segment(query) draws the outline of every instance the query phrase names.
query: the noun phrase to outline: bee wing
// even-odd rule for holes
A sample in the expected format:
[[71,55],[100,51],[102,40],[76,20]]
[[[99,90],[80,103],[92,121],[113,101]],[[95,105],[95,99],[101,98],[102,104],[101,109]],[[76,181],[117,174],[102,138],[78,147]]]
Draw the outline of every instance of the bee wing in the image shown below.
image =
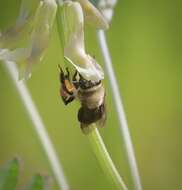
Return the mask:
[[97,127],[104,127],[106,122],[107,116],[107,114],[105,102],[104,102],[101,107],[102,115],[101,119],[96,122]]

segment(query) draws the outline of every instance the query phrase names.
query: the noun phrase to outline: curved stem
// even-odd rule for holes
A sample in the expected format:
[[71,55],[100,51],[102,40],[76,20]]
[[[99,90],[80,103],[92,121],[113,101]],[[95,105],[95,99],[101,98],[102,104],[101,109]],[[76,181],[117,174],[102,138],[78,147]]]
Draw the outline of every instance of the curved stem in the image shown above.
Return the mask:
[[36,132],[39,138],[46,155],[49,162],[54,175],[60,189],[65,190],[69,190],[68,184],[61,165],[53,145],[46,130],[45,126],[39,114],[35,105],[27,88],[24,82],[22,81],[18,81],[18,72],[16,64],[13,62],[7,61],[3,63],[13,81],[18,93],[19,93],[21,99],[26,111],[32,122],[34,129]]
[[90,143],[92,146],[93,150],[105,173],[108,177],[118,189],[127,190],[127,188],[123,180],[117,170],[106,148],[101,136],[100,135],[98,129],[95,127],[97,126],[91,126],[94,128],[88,135],[89,141],[90,139]]
[[97,35],[100,47],[104,61],[105,67],[106,70],[109,78],[110,85],[112,90],[111,91],[113,96],[113,100],[117,111],[115,112],[117,113],[120,126],[120,130],[123,137],[125,148],[132,177],[135,189],[136,190],[142,190],[142,186],[141,184],[139,172],[137,166],[137,164],[133,147],[132,142],[130,135],[126,118],[124,108],[122,101],[121,95],[120,94],[118,85],[112,65],[111,57],[109,52],[108,48],[104,31],[100,30],[98,30],[97,33]]

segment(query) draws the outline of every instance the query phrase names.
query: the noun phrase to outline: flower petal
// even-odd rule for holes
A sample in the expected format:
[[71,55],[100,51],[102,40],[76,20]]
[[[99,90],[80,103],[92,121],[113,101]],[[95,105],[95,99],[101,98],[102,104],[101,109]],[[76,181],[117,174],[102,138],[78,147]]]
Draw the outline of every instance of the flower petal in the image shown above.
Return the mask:
[[47,48],[49,40],[49,38],[52,26],[55,18],[57,6],[54,0],[43,0],[45,1],[41,1],[36,13],[35,18],[35,22],[33,28],[32,35],[31,33],[30,46],[31,51],[30,54],[30,58],[33,62],[35,60],[40,61],[43,53],[46,48]]
[[9,28],[4,31],[0,33],[0,48],[10,48],[16,44],[17,46],[17,42],[19,42],[25,35],[30,29],[31,27],[33,15],[35,8],[34,4],[37,5],[37,0],[36,2],[24,0],[22,0],[21,4],[20,11],[19,15],[15,24]]
[[[84,22],[83,13],[80,4],[75,2],[69,1],[65,1],[62,7],[62,16],[61,14],[62,19],[63,29],[65,45],[68,46],[70,46],[67,44],[70,44],[78,46],[78,49],[84,49],[84,39],[83,26]],[[73,49],[76,49],[76,47],[73,47]]]
[[57,5],[55,1],[53,0],[43,0],[45,1],[40,1],[39,7],[37,9],[36,14],[34,18],[33,29],[30,38],[30,42],[27,48],[22,48],[16,49],[12,51],[1,51],[0,58],[2,60],[6,60],[13,61],[19,64],[20,66],[20,78],[28,79],[30,76],[32,71],[32,67],[42,60],[43,56],[48,45],[50,34],[56,14]]
[[[65,56],[65,57],[69,62],[73,64],[73,65],[80,74],[87,80],[98,81],[104,79],[104,74],[103,70],[99,64],[97,64],[95,59],[88,55],[87,55],[86,59],[87,65],[84,66],[86,67],[81,67],[80,65],[76,64],[73,62],[72,61],[72,60]],[[83,61],[83,58],[82,59]]]

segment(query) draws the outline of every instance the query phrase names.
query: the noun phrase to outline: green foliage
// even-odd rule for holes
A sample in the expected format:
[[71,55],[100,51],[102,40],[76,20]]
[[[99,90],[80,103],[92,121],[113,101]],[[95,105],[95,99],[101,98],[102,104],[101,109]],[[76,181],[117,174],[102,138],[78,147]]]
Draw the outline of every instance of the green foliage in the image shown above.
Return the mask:
[[12,190],[16,189],[17,179],[18,181],[19,167],[19,163],[17,159],[16,158],[12,160],[13,161],[8,162],[6,166],[2,168],[1,167],[0,174],[0,190]]
[[31,181],[29,186],[28,186],[26,190],[43,190],[44,188],[44,177],[38,174],[36,175],[32,178],[32,181]]
[[[19,162],[17,158],[14,159],[8,162],[5,166],[0,169],[0,190],[15,190],[17,186],[18,179],[19,173]],[[45,188],[44,183],[45,185],[45,181],[44,177],[39,174],[36,174],[32,179],[28,186],[27,186],[26,190],[44,190]]]

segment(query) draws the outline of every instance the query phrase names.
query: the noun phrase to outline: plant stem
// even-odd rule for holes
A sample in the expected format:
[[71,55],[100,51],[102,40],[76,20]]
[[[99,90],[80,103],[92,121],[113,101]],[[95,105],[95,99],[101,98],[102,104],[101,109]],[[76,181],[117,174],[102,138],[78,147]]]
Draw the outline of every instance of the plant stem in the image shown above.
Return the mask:
[[113,101],[115,104],[116,109],[116,113],[117,113],[120,125],[120,130],[123,137],[125,149],[127,156],[130,169],[132,177],[135,190],[142,190],[142,188],[140,180],[140,176],[138,170],[135,156],[131,138],[130,135],[126,118],[124,108],[122,101],[121,95],[120,94],[118,85],[112,65],[111,57],[109,52],[108,48],[104,31],[100,30],[98,30],[97,33],[97,35],[100,47],[104,61],[105,67],[106,70],[109,78],[110,85],[112,90],[111,89],[113,100]]
[[96,126],[93,126],[94,129],[88,134],[88,137],[92,146],[94,152],[102,167],[102,168],[108,177],[117,187],[119,189],[127,190],[127,188],[121,177],[118,172],[107,150],[101,136],[100,135],[98,130]]
[[38,136],[46,155],[49,162],[54,175],[60,189],[64,190],[68,190],[69,188],[63,171],[62,167],[55,150],[47,132],[44,124],[40,116],[34,103],[28,90],[25,83],[22,81],[18,81],[18,70],[16,64],[13,62],[7,61],[3,63],[8,72],[19,94],[26,111],[31,120],[33,124],[33,126]]

